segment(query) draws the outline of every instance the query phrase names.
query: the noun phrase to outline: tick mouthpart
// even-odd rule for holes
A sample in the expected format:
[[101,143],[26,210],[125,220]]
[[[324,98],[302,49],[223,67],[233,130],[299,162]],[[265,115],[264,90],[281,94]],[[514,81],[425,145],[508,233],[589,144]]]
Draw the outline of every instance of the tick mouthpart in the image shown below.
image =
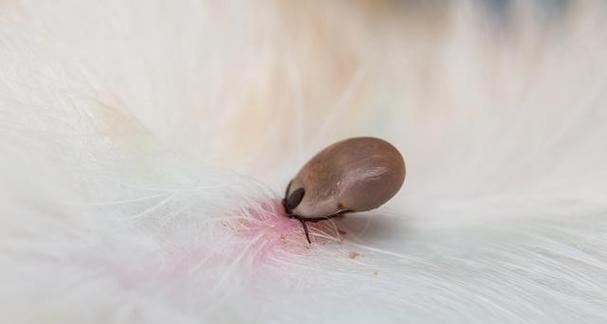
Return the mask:
[[292,214],[291,210],[288,208],[286,198],[283,198],[281,202],[284,209],[286,215],[288,215]]

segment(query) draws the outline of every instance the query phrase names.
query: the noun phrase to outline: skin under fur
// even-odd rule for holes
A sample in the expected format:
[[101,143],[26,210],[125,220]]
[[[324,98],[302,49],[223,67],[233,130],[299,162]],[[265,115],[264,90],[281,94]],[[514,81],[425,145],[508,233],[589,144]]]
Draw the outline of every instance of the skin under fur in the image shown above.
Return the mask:
[[[158,1],[0,0],[0,316],[5,323],[599,323],[607,322],[607,10],[603,2],[454,1],[448,4],[408,1]],[[279,202],[289,180],[313,154],[330,143],[352,136],[376,136],[392,142],[405,156],[408,174],[401,192],[381,209],[310,225],[313,245],[307,245],[299,223],[286,218]]]

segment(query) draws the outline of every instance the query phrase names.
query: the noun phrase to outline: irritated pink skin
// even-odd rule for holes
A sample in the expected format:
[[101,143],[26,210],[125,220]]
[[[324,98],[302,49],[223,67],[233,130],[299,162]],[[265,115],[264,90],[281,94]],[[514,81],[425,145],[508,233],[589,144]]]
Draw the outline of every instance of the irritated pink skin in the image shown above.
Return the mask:
[[300,223],[287,217],[280,201],[270,201],[268,202],[263,202],[256,208],[247,208],[247,215],[251,220],[244,219],[241,223],[245,226],[237,232],[240,235],[252,239],[257,238],[263,241],[270,242],[274,244],[278,241],[285,241],[286,237],[294,236],[296,232],[300,232],[303,236],[303,230]]
[[296,252],[302,249],[309,249],[319,245],[323,245],[332,242],[339,241],[334,224],[329,222],[307,223],[310,234],[312,245],[307,242],[303,228],[300,222],[287,216],[280,200],[270,200],[272,201],[263,202],[255,208],[246,208],[246,215],[250,220],[246,218],[240,222],[242,226],[237,231],[237,235],[253,240],[263,246],[259,251],[259,261],[269,254],[275,252]]
[[226,229],[205,244],[201,244],[194,246],[189,245],[187,249],[181,249],[163,257],[162,265],[155,264],[159,261],[152,255],[143,259],[140,267],[133,268],[124,266],[123,262],[118,262],[113,268],[113,272],[121,275],[123,284],[131,286],[137,283],[142,284],[149,280],[180,280],[190,275],[195,275],[198,269],[238,263],[249,264],[263,264],[270,263],[293,254],[305,254],[316,248],[341,241],[340,233],[333,221],[324,221],[316,223],[308,223],[312,244],[307,242],[301,222],[287,217],[280,200],[269,200],[252,207],[244,208],[230,214],[237,219],[228,217],[221,228]]

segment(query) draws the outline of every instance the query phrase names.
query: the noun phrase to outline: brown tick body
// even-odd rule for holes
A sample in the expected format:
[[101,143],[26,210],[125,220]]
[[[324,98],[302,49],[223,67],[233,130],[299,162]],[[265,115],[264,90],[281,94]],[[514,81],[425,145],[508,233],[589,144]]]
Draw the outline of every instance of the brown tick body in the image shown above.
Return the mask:
[[344,140],[331,145],[320,152],[307,162],[288,185],[282,202],[288,217],[296,219],[302,223],[308,242],[311,242],[309,236],[306,222],[316,222],[329,219],[347,213],[365,211],[377,208],[389,200],[398,192],[404,181],[405,175],[405,162],[397,149],[386,141],[377,138],[367,137],[358,137]]

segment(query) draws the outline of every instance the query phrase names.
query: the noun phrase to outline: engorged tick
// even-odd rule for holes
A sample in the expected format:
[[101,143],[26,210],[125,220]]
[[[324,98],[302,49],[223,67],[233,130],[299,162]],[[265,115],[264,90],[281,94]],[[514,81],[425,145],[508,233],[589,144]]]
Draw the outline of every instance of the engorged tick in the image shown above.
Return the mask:
[[306,223],[327,220],[346,213],[366,211],[379,207],[395,195],[401,187],[405,178],[405,164],[402,156],[396,148],[384,140],[370,137],[359,137],[348,139],[332,144],[317,154],[308,161],[288,185],[282,202],[287,216],[297,220],[302,224],[307,241],[311,243]]

